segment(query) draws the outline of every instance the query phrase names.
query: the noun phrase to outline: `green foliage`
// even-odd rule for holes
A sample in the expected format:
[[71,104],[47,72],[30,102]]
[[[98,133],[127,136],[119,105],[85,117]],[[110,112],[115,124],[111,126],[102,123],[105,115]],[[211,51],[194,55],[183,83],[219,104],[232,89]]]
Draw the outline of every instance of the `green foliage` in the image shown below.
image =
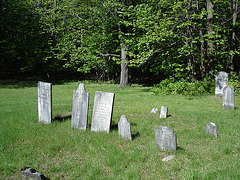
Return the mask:
[[234,93],[236,94],[240,94],[240,85],[239,78],[235,73],[231,75],[230,75],[228,83],[229,87],[230,86],[234,89]]
[[176,80],[172,78],[169,78],[162,81],[162,82],[154,86],[151,90],[155,94],[177,94],[190,95],[194,95],[205,94],[214,93],[215,85],[214,80],[209,79],[211,78],[206,78],[202,81],[190,82],[184,79],[177,81]]

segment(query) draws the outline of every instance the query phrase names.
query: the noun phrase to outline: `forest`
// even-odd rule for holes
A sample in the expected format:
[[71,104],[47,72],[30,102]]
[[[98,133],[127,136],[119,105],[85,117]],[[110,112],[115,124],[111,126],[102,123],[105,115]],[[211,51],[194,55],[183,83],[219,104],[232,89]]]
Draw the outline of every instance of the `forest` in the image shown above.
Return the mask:
[[88,79],[96,79],[106,81],[115,81],[121,87],[127,86],[131,83],[150,82],[157,83],[164,79],[173,78],[177,80],[185,79],[190,82],[201,81],[207,77],[213,79],[218,71],[225,71],[232,75],[239,75],[240,66],[239,59],[239,23],[237,18],[239,14],[238,0],[107,0],[10,0],[1,0],[0,5],[0,79],[22,77],[26,78],[65,79],[77,78]]

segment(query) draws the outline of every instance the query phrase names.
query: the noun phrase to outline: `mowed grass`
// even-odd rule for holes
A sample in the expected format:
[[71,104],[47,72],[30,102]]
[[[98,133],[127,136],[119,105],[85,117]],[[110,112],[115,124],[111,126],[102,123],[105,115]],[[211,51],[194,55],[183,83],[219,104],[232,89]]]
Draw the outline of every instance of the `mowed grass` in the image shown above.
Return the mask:
[[[222,98],[216,98],[212,95],[194,96],[172,95],[163,95],[157,96],[152,94],[149,87],[143,87],[136,85],[126,88],[118,89],[118,85],[110,84],[96,84],[84,81],[86,91],[90,93],[88,127],[86,131],[71,128],[71,115],[73,91],[77,89],[80,82],[73,82],[61,84],[53,84],[52,89],[53,116],[54,122],[49,125],[38,123],[37,92],[37,82],[31,83],[14,83],[10,85],[2,83],[0,89],[0,179],[22,179],[21,168],[26,167],[32,167],[51,179],[178,179],[239,179],[240,175],[240,96],[235,95],[235,110],[222,110]],[[90,128],[95,91],[115,92],[115,97],[110,134],[91,132]],[[156,147],[154,130],[160,125],[172,128],[177,135],[177,144],[178,148],[176,152],[161,152]],[[126,115],[131,125],[133,141],[127,141],[119,139],[117,124],[122,114]],[[206,135],[205,130],[207,122],[213,122],[217,125],[218,133],[218,138],[213,138]],[[159,112],[155,114],[149,113],[154,106],[160,109],[162,105],[169,107],[168,118],[164,119],[159,119]],[[175,154],[175,158],[168,162],[162,162],[163,157]]]

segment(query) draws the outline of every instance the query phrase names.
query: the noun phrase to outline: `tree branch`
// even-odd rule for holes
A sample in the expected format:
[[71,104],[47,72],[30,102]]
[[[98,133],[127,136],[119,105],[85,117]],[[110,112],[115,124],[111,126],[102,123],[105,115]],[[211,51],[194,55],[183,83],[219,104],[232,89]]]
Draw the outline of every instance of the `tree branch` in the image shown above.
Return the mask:
[[101,56],[106,57],[114,57],[121,58],[121,56],[116,54],[107,54],[99,53]]

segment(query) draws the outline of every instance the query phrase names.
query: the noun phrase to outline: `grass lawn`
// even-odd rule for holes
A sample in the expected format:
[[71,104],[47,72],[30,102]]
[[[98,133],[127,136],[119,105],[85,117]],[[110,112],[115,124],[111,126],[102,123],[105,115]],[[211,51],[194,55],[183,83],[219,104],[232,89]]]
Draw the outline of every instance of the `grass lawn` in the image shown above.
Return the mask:
[[[23,177],[20,170],[25,166],[34,168],[49,178],[54,179],[158,179],[239,179],[240,175],[240,96],[235,95],[235,110],[222,110],[222,98],[217,98],[213,95],[195,96],[171,95],[161,95],[157,96],[152,94],[149,87],[143,87],[136,85],[126,88],[118,89],[118,85],[110,84],[96,84],[84,81],[86,91],[90,93],[88,127],[86,131],[71,128],[71,115],[73,91],[77,89],[80,82],[73,82],[61,84],[53,84],[52,89],[53,118],[55,121],[49,125],[38,123],[37,92],[37,82],[30,83],[26,82],[14,82],[10,84],[3,81],[0,86],[0,179],[19,179]],[[92,132],[90,130],[95,91],[115,92],[115,97],[112,120],[112,126],[109,134]],[[177,135],[177,144],[178,148],[176,152],[161,152],[156,147],[154,130],[160,125],[172,128]],[[117,125],[121,114],[125,114],[131,124],[133,141],[126,141],[119,139]],[[205,132],[207,122],[213,122],[217,125],[218,133],[218,138],[208,137]],[[149,112],[154,107],[160,109],[162,105],[168,107],[168,119],[159,119],[159,112],[155,114]],[[163,157],[175,154],[175,158],[167,162],[162,162]]]

